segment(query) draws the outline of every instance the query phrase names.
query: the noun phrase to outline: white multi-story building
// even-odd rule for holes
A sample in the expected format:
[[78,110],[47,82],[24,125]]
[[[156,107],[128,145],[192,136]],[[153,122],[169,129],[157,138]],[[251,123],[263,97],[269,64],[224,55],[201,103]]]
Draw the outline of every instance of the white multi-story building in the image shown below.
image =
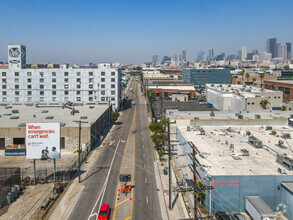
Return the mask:
[[49,69],[45,68],[41,69],[26,69],[26,50],[25,46],[19,45],[8,45],[8,61],[9,65],[8,69],[0,69],[0,89],[1,93],[0,104],[58,104],[65,103],[69,101],[79,104],[106,104],[111,103],[113,107],[113,110],[119,110],[121,99],[121,69],[117,68],[111,68],[111,63],[102,63],[98,65],[98,68],[72,68],[67,65],[60,65],[60,69]]
[[242,61],[246,60],[247,56],[247,47],[246,46],[242,46],[241,55],[241,57]]

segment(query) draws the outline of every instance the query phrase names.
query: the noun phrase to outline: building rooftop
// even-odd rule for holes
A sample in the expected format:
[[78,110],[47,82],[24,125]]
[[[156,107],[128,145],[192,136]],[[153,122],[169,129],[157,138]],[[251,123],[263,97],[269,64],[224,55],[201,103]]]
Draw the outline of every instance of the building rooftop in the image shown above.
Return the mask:
[[206,84],[206,87],[210,89],[212,89],[216,91],[226,95],[235,94],[242,96],[246,98],[251,97],[256,97],[257,95],[262,96],[263,93],[275,93],[280,91],[269,90],[267,89],[262,89],[258,87],[252,86],[241,85],[229,84]]
[[286,188],[291,192],[293,193],[293,182],[282,182],[281,185],[282,185]]
[[270,80],[265,82],[267,82],[267,83],[271,82],[284,83],[289,84],[293,84],[293,80]]
[[75,113],[76,114],[72,115],[72,110],[67,108],[62,109],[62,105],[58,106],[52,106],[48,105],[40,107],[21,105],[15,105],[11,106],[0,106],[0,128],[4,128],[25,127],[25,123],[61,123],[61,126],[66,127],[79,127],[78,123],[72,121],[81,120],[89,122],[81,125],[84,127],[88,127],[108,109],[108,105],[95,105],[73,106],[69,106],[75,109]]
[[[186,141],[192,141],[199,151],[200,152],[197,158],[202,168],[210,175],[289,175],[293,175],[293,170],[285,169],[285,174],[281,174],[278,170],[278,168],[285,168],[276,161],[277,157],[277,153],[282,154],[286,153],[289,158],[293,159],[293,139],[285,139],[281,137],[283,133],[288,133],[293,137],[293,129],[287,126],[273,126],[271,131],[266,129],[268,128],[261,126],[200,126],[192,126],[188,130],[186,126],[178,127]],[[256,148],[249,141],[249,137],[248,132],[261,142],[262,140],[262,148]],[[279,140],[282,140],[284,147],[282,148],[278,146]],[[276,132],[275,136],[271,134],[272,131]],[[205,134],[201,134],[201,129],[203,129]],[[246,151],[250,156],[244,156]]]

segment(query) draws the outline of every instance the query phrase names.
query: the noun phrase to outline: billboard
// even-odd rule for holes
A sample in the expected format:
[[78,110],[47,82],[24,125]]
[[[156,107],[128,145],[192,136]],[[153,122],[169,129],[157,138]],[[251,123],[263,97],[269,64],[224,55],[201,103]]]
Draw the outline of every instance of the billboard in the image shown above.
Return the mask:
[[60,123],[27,123],[26,126],[26,158],[29,159],[40,159],[44,160],[49,159],[53,159],[60,158]]

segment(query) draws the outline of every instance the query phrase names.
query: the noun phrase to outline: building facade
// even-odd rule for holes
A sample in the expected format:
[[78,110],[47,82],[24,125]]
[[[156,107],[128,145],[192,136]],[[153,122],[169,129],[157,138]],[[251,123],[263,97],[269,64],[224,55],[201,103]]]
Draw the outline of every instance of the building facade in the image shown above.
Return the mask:
[[224,84],[228,84],[230,81],[230,69],[228,68],[220,68],[208,69],[184,68],[182,71],[182,79],[187,82],[191,84],[193,84],[197,87],[204,87],[206,83]]
[[266,81],[265,79],[264,84],[265,88],[277,91],[281,91],[283,94],[284,100],[290,101],[288,100],[293,100],[293,84],[292,80],[278,80]]
[[277,51],[277,38],[270,38],[268,39],[267,40],[266,47],[266,51],[267,53],[271,53],[272,54],[272,58],[275,58],[277,54],[276,55]]
[[102,63],[98,65],[98,68],[69,68],[68,65],[60,65],[60,69],[26,69],[26,61],[25,46],[19,45],[8,45],[8,59],[9,65],[8,69],[0,69],[0,87],[1,95],[0,104],[4,105],[13,104],[60,104],[68,102],[68,101],[79,104],[106,104],[110,102],[113,106],[113,110],[118,110],[121,102],[121,69],[117,68],[111,68],[111,63]]

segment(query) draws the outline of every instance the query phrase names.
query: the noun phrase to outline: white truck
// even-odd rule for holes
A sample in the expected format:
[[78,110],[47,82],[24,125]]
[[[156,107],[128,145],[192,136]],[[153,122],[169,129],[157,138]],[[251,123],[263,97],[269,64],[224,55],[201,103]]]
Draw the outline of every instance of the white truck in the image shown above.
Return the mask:
[[245,206],[246,210],[253,220],[277,220],[277,216],[265,202],[258,196],[246,196],[246,201]]

